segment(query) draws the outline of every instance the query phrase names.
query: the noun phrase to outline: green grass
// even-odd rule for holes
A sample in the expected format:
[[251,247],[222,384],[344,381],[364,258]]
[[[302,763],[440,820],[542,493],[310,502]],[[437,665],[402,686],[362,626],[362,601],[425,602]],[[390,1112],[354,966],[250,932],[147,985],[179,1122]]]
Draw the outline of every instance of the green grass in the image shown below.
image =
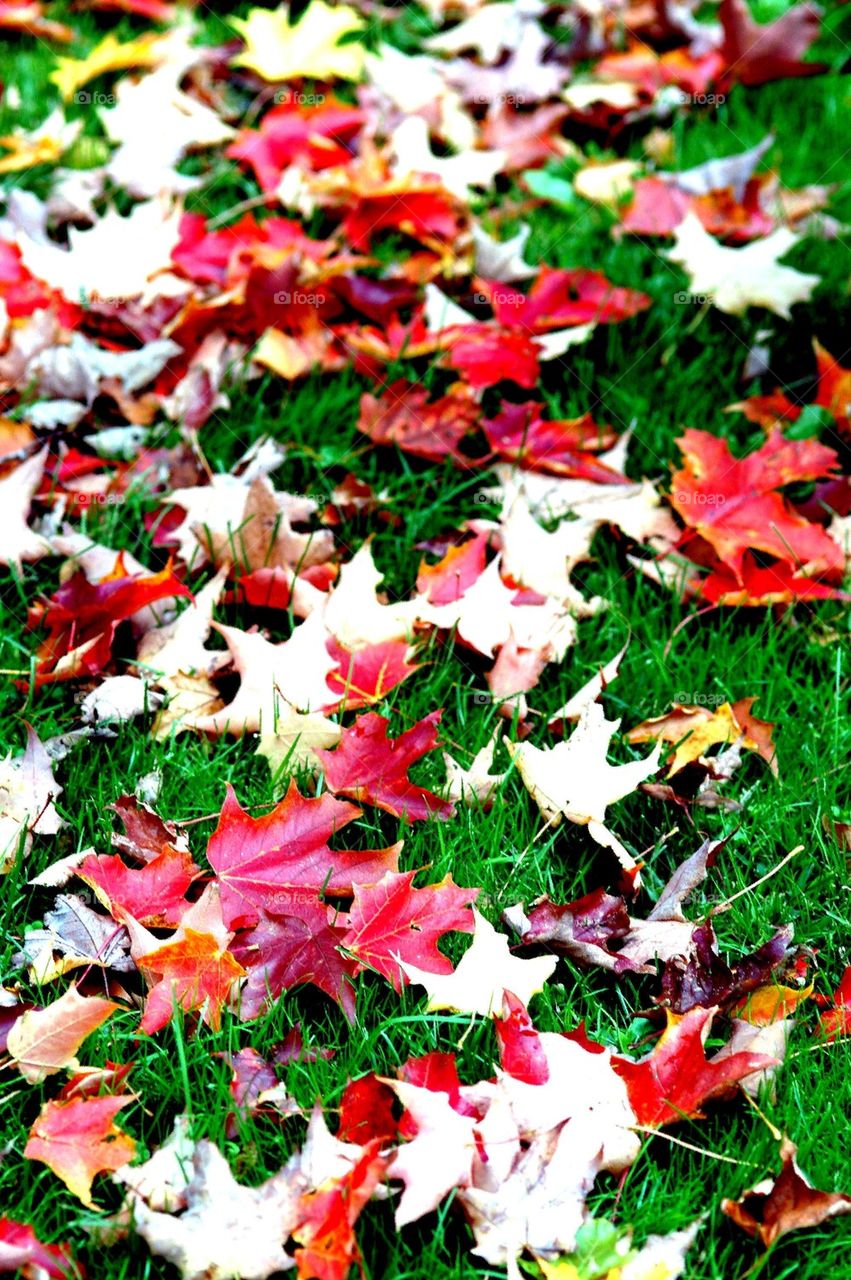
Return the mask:
[[[586,586],[611,601],[608,611],[581,624],[578,642],[561,666],[550,666],[530,701],[550,714],[630,637],[620,677],[606,696],[606,710],[629,726],[664,710],[674,698],[758,696],[756,714],[777,723],[780,779],[750,757],[727,791],[745,805],[738,815],[695,810],[693,818],[635,794],[616,808],[614,827],[636,851],[645,851],[650,896],[704,835],[730,837],[716,869],[689,908],[694,917],[764,875],[797,843],[805,848],[782,872],[718,919],[722,945],[734,954],[752,949],[788,920],[818,956],[817,989],[831,991],[848,960],[851,907],[845,859],[821,821],[849,814],[848,615],[834,604],[775,616],[770,610],[715,611],[700,617],[629,570],[621,543],[600,536]],[[547,365],[544,389],[555,411],[569,417],[590,409],[619,428],[636,423],[631,473],[663,477],[676,457],[675,438],[686,424],[725,434],[740,448],[755,444],[759,433],[723,409],[745,393],[739,379],[746,351],[764,328],[788,393],[807,401],[814,377],[809,339],[817,335],[841,361],[851,347],[847,241],[807,240],[788,261],[824,278],[811,306],[799,306],[788,325],[758,312],[740,320],[674,303],[686,281],[657,245],[611,240],[607,213],[581,205],[574,214],[536,212],[527,256],[557,265],[588,265],[653,296],[653,308],[627,324],[602,329],[570,359]],[[303,1136],[302,1121],[248,1120],[227,1140],[228,1071],[218,1054],[250,1044],[263,1053],[300,1020],[308,1046],[334,1049],[334,1059],[294,1064],[285,1072],[288,1089],[307,1112],[318,1097],[331,1117],[346,1079],[372,1069],[391,1073],[412,1054],[457,1048],[463,1080],[488,1076],[497,1051],[490,1025],[425,1013],[419,988],[397,995],[368,973],[359,980],[359,1022],[350,1028],[336,1008],[308,991],[288,993],[259,1021],[244,1025],[227,1016],[220,1032],[174,1024],[153,1038],[137,1037],[135,1013],[120,1013],[85,1044],[85,1062],[135,1061],[132,1080],[140,1099],[121,1114],[143,1155],[165,1140],[175,1115],[188,1109],[195,1133],[220,1143],[239,1178],[254,1184],[278,1169]],[[284,488],[324,493],[349,470],[384,491],[399,528],[378,527],[373,548],[390,591],[403,596],[412,589],[420,554],[415,545],[484,510],[471,504],[478,480],[367,447],[354,428],[362,382],[348,374],[287,386],[273,379],[231,389],[231,407],[203,428],[203,448],[214,469],[225,469],[258,436],[269,433],[288,443],[288,457],[275,480]],[[604,1177],[591,1196],[595,1212],[633,1225],[637,1239],[707,1216],[685,1271],[690,1280],[820,1279],[847,1274],[851,1221],[841,1218],[761,1253],[720,1214],[719,1202],[775,1168],[775,1143],[761,1117],[741,1100],[677,1127],[672,1136],[702,1148],[703,1156],[659,1136],[648,1140],[620,1190]],[[266,803],[281,793],[250,741],[155,740],[139,721],[110,740],[81,746],[58,767],[66,829],[55,839],[37,838],[32,856],[2,882],[2,980],[9,986],[24,979],[10,964],[26,924],[36,923],[53,899],[25,882],[55,858],[89,844],[107,852],[112,824],[107,806],[153,768],[163,770],[160,813],[190,826],[193,853],[200,861],[228,780],[246,805]],[[611,880],[613,865],[576,827],[560,828],[537,840],[541,819],[518,778],[510,775],[490,816],[462,809],[453,821],[406,828],[402,865],[482,887],[486,913],[496,922],[502,907],[546,892],[564,902]],[[771,158],[787,183],[841,182],[830,211],[851,223],[851,188],[846,171],[848,82],[833,75],[733,92],[718,112],[684,115],[675,126],[677,167],[753,145],[770,129],[778,139]],[[110,1251],[86,1243],[92,1218],[51,1173],[22,1157],[27,1131],[52,1086],[28,1087],[8,1071],[0,1077],[4,1125],[0,1193],[4,1212],[33,1223],[45,1239],[70,1239],[97,1280],[168,1276],[168,1268],[134,1238]],[[799,1144],[802,1166],[822,1187],[851,1190],[851,1058],[847,1045],[819,1047],[804,1009],[773,1097],[761,1099],[763,1114]],[[372,1204],[359,1225],[367,1273],[376,1280],[497,1274],[471,1258],[469,1230],[450,1206],[397,1236],[390,1204]],[[494,712],[474,696],[485,687],[475,663],[448,643],[430,646],[428,666],[390,696],[385,709],[397,731],[438,706],[444,707],[443,735],[468,760],[492,732]],[[648,1030],[634,1013],[647,1005],[653,982],[582,971],[564,960],[532,1008],[538,1027],[560,1031],[585,1018],[592,1036],[629,1050]],[[26,700],[10,678],[2,677],[3,748],[20,750],[27,718],[45,738],[75,724],[74,689],[63,685]],[[35,642],[24,626],[26,602],[57,585],[57,562],[47,561],[2,584],[3,667],[27,669]],[[50,50],[35,41],[4,44],[4,80],[22,91],[18,121],[29,127],[43,119]],[[158,564],[141,519],[155,504],[134,493],[123,506],[92,515],[88,528],[98,539]],[[216,160],[194,206],[215,215],[256,192],[249,180]],[[370,809],[359,827],[363,843],[390,843],[403,824]],[[827,57],[838,70],[850,24],[839,8],[828,15]],[[84,51],[99,28],[91,16],[73,15]],[[442,766],[426,760],[416,773],[423,784],[440,786]],[[343,543],[357,547],[366,529],[357,523],[342,530]],[[119,1199],[104,1180],[96,1197],[107,1208]],[[228,31],[220,18],[209,18],[215,39]],[[40,188],[38,173],[21,184]]]

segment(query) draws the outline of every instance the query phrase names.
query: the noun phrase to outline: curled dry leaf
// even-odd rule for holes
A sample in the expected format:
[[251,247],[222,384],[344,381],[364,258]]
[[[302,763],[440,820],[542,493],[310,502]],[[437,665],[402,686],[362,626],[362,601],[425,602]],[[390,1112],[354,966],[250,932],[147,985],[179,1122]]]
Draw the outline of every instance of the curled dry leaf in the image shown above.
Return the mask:
[[744,698],[733,704],[724,701],[713,711],[707,706],[690,706],[674,703],[670,712],[643,722],[626,735],[629,742],[638,744],[648,741],[659,741],[678,744],[668,759],[668,779],[692,762],[701,760],[705,752],[712,746],[740,742],[745,749],[758,753],[777,777],[778,767],[772,733],[775,726],[770,722],[758,720],[750,714],[756,698]]
[[835,1216],[851,1213],[851,1196],[816,1189],[801,1171],[796,1159],[797,1147],[787,1138],[783,1138],[780,1149],[782,1168],[776,1179],[768,1178],[754,1186],[737,1201],[724,1198],[721,1209],[750,1235],[757,1237],[766,1248],[791,1231],[814,1227]]

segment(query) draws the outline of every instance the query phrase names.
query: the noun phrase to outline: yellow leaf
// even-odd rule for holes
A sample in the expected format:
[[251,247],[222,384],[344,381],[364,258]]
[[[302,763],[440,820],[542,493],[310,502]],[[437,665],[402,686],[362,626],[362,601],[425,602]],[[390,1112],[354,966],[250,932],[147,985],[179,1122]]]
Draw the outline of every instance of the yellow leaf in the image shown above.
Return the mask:
[[120,42],[113,34],[109,34],[83,59],[61,57],[57,59],[57,67],[48,77],[59,89],[64,101],[69,102],[81,87],[104,73],[142,66],[153,66],[160,60],[163,38],[150,33],[130,42]]
[[282,4],[275,11],[253,8],[246,19],[232,18],[231,22],[245,40],[246,49],[233,60],[233,65],[248,67],[266,81],[282,81],[295,77],[310,77],[322,80],[336,78],[350,80],[358,80],[363,72],[364,50],[358,43],[338,44],[344,36],[364,31],[364,23],[354,9],[345,5],[332,6],[321,0],[313,0],[296,24],[290,24],[288,5]]
[[588,165],[580,170],[574,177],[574,187],[577,193],[592,203],[614,206],[631,192],[634,178],[640,171],[640,166],[635,160],[621,160]]
[[64,149],[63,145],[58,138],[48,137],[31,138],[14,134],[0,137],[0,144],[9,153],[0,157],[0,174],[8,173],[28,169],[39,164],[54,164],[59,160]]

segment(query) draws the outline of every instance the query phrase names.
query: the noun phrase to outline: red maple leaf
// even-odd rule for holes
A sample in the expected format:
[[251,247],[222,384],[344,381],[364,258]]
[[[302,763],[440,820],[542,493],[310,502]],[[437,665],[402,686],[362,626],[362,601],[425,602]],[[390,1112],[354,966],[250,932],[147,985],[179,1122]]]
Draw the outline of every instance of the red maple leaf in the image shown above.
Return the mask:
[[421,562],[416,582],[417,590],[434,605],[444,605],[458,601],[479,578],[486,568],[489,535],[481,534],[449,548],[440,560],[431,566],[425,561]]
[[440,344],[449,350],[446,359],[449,365],[462,374],[469,386],[477,391],[497,385],[500,381],[510,381],[527,390],[532,390],[537,386],[540,374],[539,345],[518,327],[499,327],[489,323],[453,326],[440,332]]
[[91,1098],[76,1098],[66,1101],[47,1101],[32,1127],[24,1152],[25,1157],[46,1164],[86,1206],[94,1208],[90,1189],[94,1178],[99,1172],[113,1171],[132,1160],[135,1153],[135,1143],[114,1124],[115,1117],[120,1110],[134,1100],[134,1095],[126,1095]]
[[269,1002],[295,986],[309,984],[316,986],[339,1004],[351,1022],[355,1018],[355,994],[350,980],[356,971],[356,965],[341,954],[339,949],[344,930],[334,924],[334,910],[321,900],[315,891],[294,889],[289,891],[290,901],[288,908],[273,915],[264,912],[255,926],[238,937],[231,949],[249,974],[242,994],[240,1009],[243,1018],[252,1019],[260,1015]]
[[325,643],[328,651],[338,664],[338,668],[327,675],[326,682],[329,688],[338,694],[347,711],[382,701],[390,691],[419,669],[418,664],[408,662],[407,656],[411,648],[406,641],[393,640],[370,645],[356,651],[349,651],[332,638]]
[[625,231],[642,236],[671,236],[688,212],[693,212],[699,219],[706,231],[717,238],[739,243],[766,235],[773,229],[776,221],[761,207],[760,196],[767,177],[756,176],[746,183],[741,200],[737,200],[729,189],[715,190],[702,195],[694,195],[656,176],[637,178],[632,187],[631,199],[621,212],[621,225]]
[[439,710],[431,713],[394,740],[387,738],[388,719],[371,711],[358,717],[352,726],[344,729],[339,744],[331,750],[317,750],[316,754],[323,768],[328,788],[336,794],[348,795],[360,802],[368,802],[397,816],[405,816],[410,820],[422,820],[434,815],[445,818],[454,815],[454,805],[412,782],[407,776],[408,769],[437,745],[437,727],[443,713]]
[[840,1037],[851,1035],[851,966],[847,966],[838,987],[831,997],[833,1006],[820,1015],[820,1028],[827,1040],[831,1041]]
[[396,1099],[393,1090],[373,1072],[347,1083],[340,1100],[340,1121],[337,1136],[338,1140],[363,1146],[372,1141],[380,1140],[382,1147],[397,1141],[398,1123],[395,1114]]
[[618,322],[635,315],[650,306],[650,297],[638,291],[615,286],[600,272],[580,268],[569,270],[542,265],[527,295],[498,281],[476,278],[475,287],[489,299],[498,323],[507,326],[517,326],[533,333],[543,333],[556,329],[594,322],[603,323]]
[[348,145],[359,131],[365,120],[364,112],[329,96],[319,105],[302,105],[294,100],[286,101],[271,109],[264,117],[258,130],[242,129],[224,153],[230,158],[239,160],[253,170],[262,191],[271,193],[279,185],[283,171],[294,163],[315,172],[348,163],[353,155]]
[[835,451],[813,440],[788,440],[775,428],[761,447],[740,460],[733,456],[726,440],[701,430],[688,429],[678,442],[686,465],[672,476],[671,504],[689,528],[710,544],[723,564],[741,581],[745,551],[752,549],[769,553],[795,569],[841,576],[844,570],[844,555],[840,546],[820,527],[801,517],[778,490],[792,482],[817,479],[834,471],[838,464]]
[[735,1084],[749,1074],[777,1064],[777,1060],[762,1054],[743,1052],[720,1058],[707,1060],[704,1047],[715,1010],[695,1007],[680,1018],[669,1013],[667,1029],[648,1056],[638,1061],[619,1056],[612,1056],[612,1066],[625,1082],[630,1102],[639,1124],[654,1127],[674,1123],[681,1119],[701,1117],[703,1104],[710,1099],[730,1091]]
[[556,475],[580,477],[596,482],[630,484],[628,478],[595,458],[594,453],[613,445],[617,437],[611,427],[596,424],[589,413],[573,420],[548,420],[543,417],[541,404],[530,401],[522,404],[503,403],[499,413],[494,419],[486,419],[482,425],[493,452],[528,469],[542,471]]
[[452,199],[439,183],[421,183],[417,186],[395,181],[373,191],[353,191],[341,229],[351,246],[357,250],[368,250],[379,232],[389,230],[401,231],[414,238],[433,239],[452,242],[457,234],[459,222],[459,214]]
[[460,451],[460,443],[476,426],[481,411],[469,388],[459,386],[431,401],[426,388],[398,379],[385,388],[379,397],[366,392],[361,399],[358,429],[378,445],[394,445],[414,456],[435,462],[448,458],[464,466],[473,465],[473,461]]
[[754,21],[747,0],[722,0],[718,13],[723,33],[723,41],[719,52],[726,66],[721,83],[726,84],[737,82],[752,86],[783,78],[805,76],[822,73],[826,68],[824,63],[802,62],[802,57],[819,36],[821,29],[821,8],[808,0],[789,9],[773,22],[763,25]]
[[550,1072],[545,1049],[541,1043],[539,1033],[534,1026],[526,1008],[512,993],[506,991],[504,1001],[504,1017],[494,1019],[494,1027],[499,1043],[501,1068],[511,1076],[528,1084],[541,1085],[548,1081]]
[[43,1243],[36,1234],[32,1226],[6,1217],[0,1217],[0,1273],[19,1273],[26,1280],[66,1280],[70,1277],[82,1277],[85,1273],[72,1257],[69,1246],[65,1244],[51,1245]]
[[284,249],[316,262],[323,261],[335,245],[329,240],[313,240],[305,234],[302,226],[296,219],[270,218],[258,223],[252,214],[247,214],[227,227],[212,230],[202,214],[184,213],[180,222],[180,237],[172,253],[172,260],[184,275],[198,282],[232,286],[247,279],[258,257],[265,248]]
[[664,86],[675,85],[691,96],[704,95],[723,69],[723,59],[715,49],[696,58],[686,49],[675,49],[661,55],[655,52],[646,42],[634,40],[626,52],[607,54],[595,66],[597,76],[610,82],[624,80],[637,85],[648,98],[653,98]]
[[0,297],[4,302],[11,320],[28,317],[38,310],[54,310],[63,327],[73,328],[80,323],[83,313],[80,307],[66,301],[58,291],[53,290],[35,277],[23,264],[21,252],[17,245],[0,239]]
[[440,938],[450,931],[473,932],[474,922],[470,906],[477,898],[479,890],[459,888],[448,874],[439,884],[416,888],[413,884],[417,871],[403,873],[388,873],[376,884],[355,886],[354,900],[347,919],[348,928],[341,945],[358,959],[361,968],[369,967],[381,974],[399,991],[407,980],[400,968],[399,958],[429,972],[446,974],[452,972],[452,962],[436,948]]
[[818,378],[818,387],[814,403],[826,408],[832,415],[845,439],[851,438],[851,369],[844,367],[818,342],[814,341],[813,345],[816,357]]
[[171,563],[156,574],[127,574],[123,554],[119,553],[112,571],[100,581],[91,584],[82,570],[78,571],[46,601],[31,607],[28,617],[29,627],[46,626],[49,633],[38,649],[36,680],[37,685],[101,673],[111,660],[113,643],[119,624],[140,610],[161,600],[176,597],[192,598],[190,590],[173,574]]
[[376,881],[388,870],[397,869],[398,846],[380,850],[332,851],[327,844],[332,835],[361,814],[359,809],[326,793],[316,799],[303,798],[293,780],[286,795],[270,813],[255,819],[242,808],[229,785],[217,827],[209,839],[207,858],[218,875],[224,920],[229,928],[256,924],[264,910],[279,915],[304,898],[303,891],[351,894],[354,883]]
[[190,905],[185,896],[188,887],[203,874],[190,855],[167,843],[159,854],[140,868],[129,868],[119,856],[88,854],[75,873],[94,889],[99,899],[114,918],[119,919],[122,912],[126,912],[140,923],[149,926],[176,926]]
[[295,1251],[299,1280],[346,1280],[353,1264],[360,1260],[360,1252],[354,1232],[354,1225],[385,1173],[388,1161],[379,1154],[379,1142],[375,1141],[364,1147],[362,1156],[344,1177],[303,1196],[300,1209],[301,1221],[292,1234],[299,1247]]
[[714,604],[724,606],[765,606],[791,603],[804,600],[848,599],[847,593],[820,581],[797,573],[788,564],[778,561],[766,566],[758,565],[751,553],[745,553],[739,574],[735,575],[724,566],[720,566],[702,579],[695,579],[688,585],[704,599]]

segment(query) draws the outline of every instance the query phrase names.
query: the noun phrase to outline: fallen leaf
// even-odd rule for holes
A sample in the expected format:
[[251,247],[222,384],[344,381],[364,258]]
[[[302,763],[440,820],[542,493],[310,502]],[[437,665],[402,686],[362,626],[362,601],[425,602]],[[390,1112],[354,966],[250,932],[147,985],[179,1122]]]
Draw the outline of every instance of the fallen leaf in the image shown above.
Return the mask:
[[[112,919],[92,910],[77,893],[57,895],[53,909],[44,914],[44,929],[31,929],[26,932],[22,949],[16,960],[28,966],[32,978],[42,985],[75,969],[92,966],[130,973],[136,968],[128,953],[128,938],[125,930]],[[86,858],[85,852],[81,859],[75,858],[73,871],[76,875],[77,864]]]
[[438,940],[450,931],[473,932],[474,917],[470,908],[478,895],[478,890],[458,887],[449,875],[436,884],[416,888],[413,884],[417,872],[397,873],[388,872],[380,881],[370,885],[354,884],[354,901],[346,917],[347,930],[340,945],[358,960],[362,967],[374,970],[387,979],[398,992],[403,984],[400,959],[433,973],[452,973],[452,963],[437,947]]
[[115,1171],[134,1158],[135,1142],[114,1124],[116,1114],[136,1098],[133,1094],[114,1097],[109,1096],[46,1102],[32,1128],[24,1152],[25,1158],[45,1163],[87,1208],[96,1209],[91,1194],[92,1180],[99,1173]]
[[246,43],[246,49],[233,59],[233,65],[249,68],[266,81],[287,81],[294,77],[310,77],[322,80],[333,79],[358,80],[363,69],[364,49],[356,42],[340,43],[344,37],[363,32],[365,25],[356,10],[344,4],[331,5],[322,0],[312,0],[295,24],[291,23],[288,6],[282,4],[275,10],[252,8],[246,19],[231,17],[230,21]]
[[757,698],[740,699],[736,704],[721,702],[714,711],[707,706],[690,706],[674,703],[669,712],[641,723],[626,734],[628,742],[639,744],[648,741],[660,741],[679,744],[668,758],[668,779],[693,761],[699,761],[710,747],[740,740],[744,748],[758,753],[777,777],[778,771],[776,749],[772,740],[773,724],[751,718],[750,709]]
[[678,441],[685,465],[672,476],[671,504],[689,528],[710,544],[720,559],[741,580],[745,550],[749,548],[766,552],[807,575],[822,573],[842,575],[844,564],[841,549],[822,527],[797,514],[780,490],[789,483],[830,475],[838,465],[835,451],[812,440],[788,440],[778,428],[772,431],[763,445],[743,458],[735,459],[725,439],[690,427]]
[[564,817],[575,823],[588,826],[589,834],[599,843],[614,850],[626,872],[635,872],[637,864],[618,839],[606,827],[606,813],[609,806],[632,792],[658,769],[661,750],[659,743],[645,759],[621,765],[611,765],[607,758],[610,743],[621,721],[607,721],[602,707],[597,703],[590,703],[583,709],[578,725],[568,739],[549,748],[539,748],[528,742],[505,744],[522,780],[548,823],[557,823]]
[[7,1044],[8,1051],[24,1078],[33,1084],[42,1082],[46,1077],[67,1067],[76,1065],[76,1053],[83,1041],[120,1007],[115,1002],[94,997],[82,997],[74,986],[45,1009],[28,1011],[16,1022],[9,1033]]
[[407,775],[411,766],[436,747],[438,726],[442,713],[436,710],[395,739],[387,738],[387,718],[371,712],[360,715],[351,727],[343,729],[339,744],[331,751],[317,750],[316,755],[323,770],[327,787],[331,792],[348,796],[360,803],[369,803],[410,821],[424,820],[432,816],[447,818],[454,814],[454,805],[412,782]]
[[620,1056],[612,1058],[613,1067],[626,1084],[630,1102],[641,1125],[656,1127],[703,1115],[701,1109],[705,1102],[733,1090],[741,1080],[756,1071],[776,1065],[775,1059],[759,1053],[743,1052],[720,1058],[716,1055],[707,1060],[704,1047],[715,1013],[713,1009],[695,1008],[680,1017],[669,1012],[666,1030],[649,1055],[637,1061]]
[[0,563],[14,567],[20,575],[23,561],[34,562],[49,553],[49,542],[30,528],[28,522],[32,500],[41,486],[47,453],[42,449],[0,478],[0,510],[2,514],[0,526]]
[[293,1261],[284,1246],[299,1220],[299,1203],[304,1184],[299,1174],[297,1157],[256,1188],[237,1183],[223,1154],[211,1143],[203,1140],[194,1145],[190,1165],[184,1173],[185,1184],[175,1209],[159,1209],[144,1184],[139,1190],[131,1186],[129,1200],[135,1230],[145,1240],[152,1254],[170,1263],[178,1269],[183,1280],[227,1280],[236,1274],[247,1280],[261,1280],[292,1267]]
[[322,768],[316,750],[332,748],[340,742],[342,726],[317,713],[299,713],[288,704],[280,704],[272,732],[261,732],[257,753],[266,759],[274,779],[284,771],[289,774],[305,768],[317,772]]
[[[133,948],[134,961],[151,984],[140,1026],[142,1033],[152,1035],[168,1023],[177,1008],[187,1011],[199,1010],[203,1021],[218,1031],[223,1006],[228,1003],[245,971],[228,949],[234,935],[223,924],[219,898],[210,885],[202,898],[184,913],[180,926],[170,939],[143,950],[139,942]],[[138,935],[138,928],[131,927],[131,939]],[[147,938],[154,944],[158,941],[148,934]]]
[[801,1171],[796,1158],[797,1147],[785,1136],[780,1147],[782,1170],[775,1179],[767,1178],[746,1192],[740,1200],[723,1199],[721,1209],[750,1235],[758,1238],[768,1248],[791,1231],[817,1226],[833,1217],[851,1213],[851,1196],[816,1189]]
[[261,912],[257,923],[250,930],[242,932],[233,945],[234,954],[246,968],[247,979],[241,995],[240,1012],[244,1021],[256,1018],[275,1000],[288,990],[303,984],[313,985],[337,1002],[351,1023],[355,1017],[355,994],[352,981],[357,965],[340,951],[344,930],[335,910],[320,898],[318,889],[294,888],[277,892],[274,912]]
[[[791,307],[797,303],[810,301],[813,289],[820,283],[820,276],[800,272],[779,262],[798,242],[800,238],[783,226],[763,238],[740,248],[729,248],[721,245],[706,232],[695,214],[689,211],[675,230],[675,246],[666,255],[688,274],[692,294],[698,301],[710,303],[725,314],[742,315],[752,306],[760,306],[785,319],[791,319]],[[687,293],[677,297],[688,301]]]
[[45,1244],[36,1234],[32,1226],[4,1216],[0,1220],[0,1273],[17,1274],[25,1280],[65,1280],[82,1274],[71,1253],[70,1246],[63,1244]]
[[299,1209],[299,1223],[292,1235],[299,1246],[294,1254],[301,1278],[319,1276],[326,1280],[346,1280],[354,1264],[362,1265],[361,1253],[354,1231],[354,1226],[360,1214],[380,1184],[386,1171],[387,1161],[378,1151],[378,1143],[374,1142],[363,1148],[356,1148],[358,1157],[343,1174],[332,1180],[325,1180],[301,1198]]
[[746,0],[722,0],[718,13],[724,37],[720,52],[725,60],[725,79],[747,85],[757,85],[777,79],[817,74],[825,70],[824,64],[803,62],[803,56],[819,36],[821,29],[821,9],[813,2],[796,4],[768,25],[757,24],[752,17]]
[[108,34],[82,59],[58,57],[56,69],[49,76],[50,81],[57,86],[65,102],[70,101],[79,90],[90,81],[106,73],[135,67],[154,66],[165,53],[165,44],[161,37],[149,33],[132,40],[120,40],[113,34]]
[[495,798],[494,793],[507,777],[507,771],[500,774],[492,772],[495,751],[500,733],[498,727],[487,743],[477,752],[468,768],[463,768],[447,751],[442,753],[447,775],[446,792],[448,800],[454,803],[460,803],[472,808],[479,806],[486,812],[492,807]]
[[191,905],[186,898],[187,889],[203,874],[188,853],[167,843],[158,855],[138,869],[128,867],[119,856],[90,854],[77,868],[76,874],[94,890],[99,900],[115,919],[121,921],[126,913],[148,927],[175,927]]
[[558,962],[555,956],[524,960],[510,955],[508,937],[497,932],[490,923],[473,908],[475,927],[473,942],[452,973],[438,974],[419,968],[394,955],[409,981],[424,986],[428,993],[427,1011],[451,1010],[486,1017],[502,1009],[504,994],[508,990],[526,1005],[534,994],[542,990]]
[[14,865],[20,852],[26,857],[32,846],[34,834],[49,835],[56,834],[64,824],[52,802],[64,789],[54,780],[53,763],[32,727],[27,725],[27,748],[22,756],[8,755],[0,764],[0,874],[8,873]]
[[302,798],[293,780],[286,795],[271,812],[258,818],[251,817],[240,805],[233,790],[229,787],[218,825],[209,840],[207,856],[218,877],[225,923],[231,928],[257,923],[261,911],[284,912],[293,900],[300,902],[304,891],[351,894],[354,883],[372,883],[389,870],[396,871],[397,846],[384,850],[332,851],[327,843],[331,836],[361,814],[359,809],[326,793],[315,799]]

